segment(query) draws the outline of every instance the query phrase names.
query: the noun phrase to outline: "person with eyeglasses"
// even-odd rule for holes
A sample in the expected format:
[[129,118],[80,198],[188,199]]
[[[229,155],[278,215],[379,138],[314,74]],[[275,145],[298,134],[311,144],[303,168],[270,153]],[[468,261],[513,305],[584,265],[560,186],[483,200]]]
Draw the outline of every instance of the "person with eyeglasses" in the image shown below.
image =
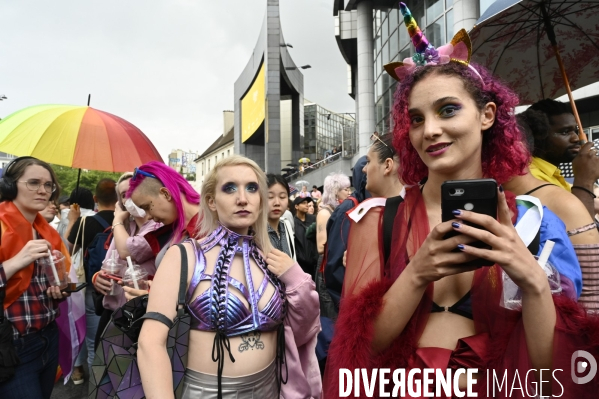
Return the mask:
[[12,328],[12,336],[5,337],[0,344],[0,364],[7,365],[7,360],[11,359],[10,352],[14,351],[20,362],[16,367],[14,377],[0,383],[0,397],[4,399],[21,398],[50,398],[53,388],[58,364],[59,344],[59,330],[56,321],[60,313],[59,304],[68,294],[60,291],[58,286],[50,287],[49,282],[37,260],[48,257],[49,251],[58,251],[64,255],[67,269],[71,267],[69,253],[56,230],[52,228],[40,213],[52,202],[57,200],[60,192],[55,173],[47,163],[33,157],[18,157],[7,166],[0,182],[0,297],[3,297],[3,323],[8,323]]
[[[533,157],[530,167],[530,171],[536,178],[556,185],[572,192],[584,205],[590,215],[594,216],[594,199],[593,186],[599,177],[599,151],[595,149],[592,142],[581,143],[578,135],[579,129],[569,103],[564,103],[550,99],[544,99],[532,105],[529,110],[543,112],[549,120],[549,128],[544,130],[533,126],[534,148],[532,152]],[[563,177],[559,168],[559,164],[572,162],[572,168],[574,175],[573,185],[568,184]]]

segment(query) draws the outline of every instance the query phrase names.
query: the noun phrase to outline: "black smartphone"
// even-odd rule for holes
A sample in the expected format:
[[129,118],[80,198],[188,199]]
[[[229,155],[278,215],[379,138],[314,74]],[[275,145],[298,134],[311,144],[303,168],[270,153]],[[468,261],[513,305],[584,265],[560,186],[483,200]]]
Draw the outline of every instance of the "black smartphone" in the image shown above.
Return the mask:
[[[456,219],[452,211],[457,209],[470,211],[491,216],[496,219],[497,217],[497,182],[493,179],[475,179],[471,180],[460,180],[446,181],[441,185],[442,211],[442,221],[444,222]],[[479,259],[468,263],[468,265],[479,266],[493,266],[492,262],[483,259]],[[480,241],[467,244],[476,247],[490,249],[488,245]],[[458,234],[455,230],[447,234],[445,238],[449,238]],[[483,227],[477,225],[471,224],[471,226],[479,229]]]
[[85,282],[81,283],[69,283],[66,288],[60,290],[63,292],[71,293],[79,291],[87,286],[87,283]]

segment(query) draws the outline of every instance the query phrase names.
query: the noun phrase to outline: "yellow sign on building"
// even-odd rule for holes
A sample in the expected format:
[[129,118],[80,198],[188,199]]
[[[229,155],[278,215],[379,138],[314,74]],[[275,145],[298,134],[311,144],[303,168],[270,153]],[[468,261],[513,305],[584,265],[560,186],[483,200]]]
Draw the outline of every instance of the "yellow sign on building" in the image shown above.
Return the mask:
[[265,119],[265,65],[263,64],[259,71],[257,76],[249,91],[246,94],[241,101],[241,122],[242,128],[241,134],[242,142],[246,142],[256,131]]

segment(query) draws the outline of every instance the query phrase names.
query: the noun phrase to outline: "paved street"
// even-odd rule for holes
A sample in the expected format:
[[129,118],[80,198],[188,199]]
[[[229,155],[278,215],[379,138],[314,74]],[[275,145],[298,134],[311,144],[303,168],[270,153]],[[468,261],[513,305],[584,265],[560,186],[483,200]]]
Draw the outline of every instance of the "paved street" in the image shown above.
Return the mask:
[[78,385],[74,385],[70,379],[67,384],[63,386],[63,380],[62,378],[56,383],[52,394],[51,399],[82,399],[87,397],[88,387],[88,380],[89,382],[87,366],[84,366],[85,372],[85,383]]

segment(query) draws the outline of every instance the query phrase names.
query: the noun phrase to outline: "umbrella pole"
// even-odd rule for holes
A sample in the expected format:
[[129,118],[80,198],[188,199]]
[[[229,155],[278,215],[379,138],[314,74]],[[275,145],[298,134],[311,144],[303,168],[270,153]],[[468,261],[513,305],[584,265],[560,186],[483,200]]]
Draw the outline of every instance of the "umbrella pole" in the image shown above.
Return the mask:
[[82,168],[79,168],[78,173],[77,181],[76,186],[76,203],[78,203],[79,197],[79,192],[78,190],[80,181],[81,169]]
[[574,116],[579,129],[579,137],[581,141],[585,142],[588,140],[583,128],[571,90],[568,79],[558,47],[554,30],[543,1],[540,6],[545,28],[550,42],[554,51],[569,99]]

